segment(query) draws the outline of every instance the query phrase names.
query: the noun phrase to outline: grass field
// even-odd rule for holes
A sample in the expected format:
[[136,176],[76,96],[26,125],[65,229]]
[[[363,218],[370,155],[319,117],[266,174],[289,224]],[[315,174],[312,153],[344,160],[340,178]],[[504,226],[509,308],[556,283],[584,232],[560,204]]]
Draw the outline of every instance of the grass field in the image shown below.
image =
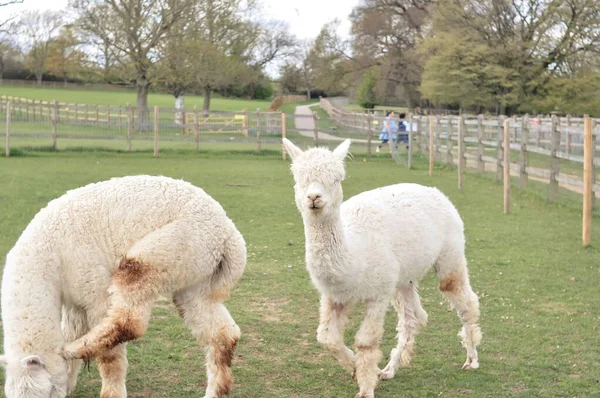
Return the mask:
[[[594,218],[593,248],[581,249],[581,216],[578,208],[546,203],[533,193],[513,191],[512,214],[502,215],[502,186],[486,178],[467,174],[464,191],[457,191],[454,171],[440,167],[428,178],[426,160],[417,157],[415,171],[392,165],[388,158],[364,162],[360,156],[349,162],[344,191],[346,197],[367,189],[398,182],[416,182],[441,188],[460,210],[466,225],[467,249],[472,285],[481,299],[483,341],[479,351],[481,368],[471,372],[460,370],[465,354],[456,335],[460,322],[454,313],[448,313],[431,274],[421,284],[422,303],[429,314],[429,326],[417,337],[417,354],[411,367],[398,372],[395,380],[379,383],[377,398],[408,397],[591,397],[600,395],[598,334],[600,322],[599,264],[600,218]],[[314,339],[318,320],[318,296],[304,268],[304,239],[302,219],[295,208],[289,164],[280,160],[276,152],[259,157],[208,152],[199,153],[168,151],[155,160],[149,153],[77,152],[66,151],[0,159],[0,180],[4,183],[0,195],[0,255],[2,259],[39,208],[68,189],[116,176],[143,173],[166,175],[185,179],[203,188],[222,204],[248,243],[248,264],[245,274],[226,304],[243,331],[233,364],[235,383],[231,397],[318,398],[353,397],[358,390],[354,382]],[[205,383],[202,351],[194,342],[169,300],[157,303],[147,335],[129,345],[129,397],[202,397]],[[76,397],[91,397],[99,395],[100,379],[94,366],[81,374]],[[386,359],[394,344],[395,318],[389,311],[383,345]],[[350,345],[360,319],[360,310],[355,312],[346,338]],[[405,232],[400,225],[396,241],[402,246]]]
[[[14,96],[38,100],[51,101],[55,99],[60,102],[95,105],[101,105],[124,106],[128,104],[136,105],[136,93],[132,91],[108,91],[73,89],[64,89],[42,88],[22,87],[0,86],[0,95]],[[244,109],[248,109],[248,111],[256,111],[257,107],[266,112],[270,104],[270,101],[237,99],[231,98],[222,98],[214,95],[211,99],[211,110],[224,111],[240,111]],[[164,108],[175,108],[173,95],[150,93],[148,97],[148,103],[150,107],[157,106]],[[185,95],[185,108],[191,108],[195,105],[202,110],[203,102],[203,97],[192,95]]]

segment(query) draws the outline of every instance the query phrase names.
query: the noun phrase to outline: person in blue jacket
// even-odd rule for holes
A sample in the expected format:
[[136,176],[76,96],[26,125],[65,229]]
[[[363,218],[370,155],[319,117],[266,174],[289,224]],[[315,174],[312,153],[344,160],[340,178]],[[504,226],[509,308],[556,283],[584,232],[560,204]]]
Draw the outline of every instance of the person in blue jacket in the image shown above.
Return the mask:
[[388,143],[390,139],[394,139],[394,134],[397,129],[396,123],[394,119],[394,113],[395,112],[391,111],[386,112],[386,116],[383,121],[383,125],[382,130],[378,138],[382,141],[380,145],[377,146],[376,151],[378,153],[380,152],[381,148],[384,144]]

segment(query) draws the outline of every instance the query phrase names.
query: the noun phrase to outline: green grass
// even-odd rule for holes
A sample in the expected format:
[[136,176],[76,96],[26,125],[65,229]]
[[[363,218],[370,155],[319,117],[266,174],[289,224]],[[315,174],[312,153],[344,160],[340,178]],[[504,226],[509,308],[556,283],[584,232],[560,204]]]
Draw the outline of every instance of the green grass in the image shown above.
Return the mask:
[[[469,373],[460,369],[465,356],[456,334],[461,324],[454,313],[448,313],[431,274],[421,284],[422,303],[429,314],[429,326],[417,337],[417,354],[410,368],[400,370],[394,380],[380,383],[377,398],[457,396],[484,397],[590,397],[600,395],[598,332],[600,323],[599,275],[600,217],[593,219],[593,248],[581,249],[581,214],[577,206],[547,203],[534,191],[514,190],[510,215],[502,214],[502,186],[485,177],[466,174],[464,191],[457,191],[455,171],[439,166],[432,177],[428,177],[426,160],[417,156],[415,171],[396,166],[384,155],[365,162],[358,156],[348,163],[344,188],[345,198],[367,189],[398,182],[416,182],[441,188],[455,203],[465,221],[471,282],[481,301],[483,340],[479,350],[481,369]],[[128,154],[117,152],[24,152],[16,158],[0,158],[0,204],[0,257],[4,257],[36,212],[50,200],[72,188],[116,176],[141,173],[160,174],[185,179],[201,187],[222,204],[248,242],[248,266],[227,304],[243,333],[233,364],[235,383],[231,398],[351,397],[358,391],[355,382],[315,340],[319,298],[309,279],[304,263],[304,238],[302,220],[295,207],[289,163],[281,161],[276,150],[263,156],[205,151],[198,153],[171,149],[155,160],[148,151]],[[169,301],[159,302],[153,313],[148,334],[129,345],[128,389],[131,397],[202,397],[205,381],[202,350],[197,346]],[[99,395],[100,379],[94,366],[81,374],[76,397],[90,397]],[[386,360],[394,343],[395,317],[389,312],[383,344]],[[361,315],[357,310],[346,335],[350,345]],[[396,241],[402,246],[405,232],[400,225]]]
[[[136,105],[136,93],[131,91],[108,91],[73,89],[18,87],[0,86],[0,95],[14,96],[38,100],[51,101],[55,99],[59,102],[63,102],[80,104],[101,105],[124,106],[128,104]],[[259,108],[264,111],[268,109],[270,101],[223,98],[214,95],[211,99],[211,110],[228,111],[239,111],[246,109],[252,112]],[[175,108],[174,99],[173,95],[150,93],[148,97],[148,104],[150,107],[157,106],[164,108]],[[191,108],[195,105],[202,110],[203,102],[203,97],[192,95],[185,95],[185,108]]]

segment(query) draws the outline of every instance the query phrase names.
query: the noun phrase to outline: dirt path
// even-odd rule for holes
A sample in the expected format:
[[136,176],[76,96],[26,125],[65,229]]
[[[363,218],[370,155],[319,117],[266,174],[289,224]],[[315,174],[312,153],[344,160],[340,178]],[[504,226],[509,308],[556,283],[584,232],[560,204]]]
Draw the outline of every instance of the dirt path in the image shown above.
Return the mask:
[[[314,134],[315,122],[312,116],[312,111],[310,108],[314,106],[318,106],[318,102],[307,106],[297,106],[295,112],[295,127],[299,134],[303,136],[313,138]],[[337,141],[342,141],[346,139],[346,137],[339,137],[318,131],[318,140]],[[348,137],[355,143],[367,143],[368,141],[364,139],[359,139]]]

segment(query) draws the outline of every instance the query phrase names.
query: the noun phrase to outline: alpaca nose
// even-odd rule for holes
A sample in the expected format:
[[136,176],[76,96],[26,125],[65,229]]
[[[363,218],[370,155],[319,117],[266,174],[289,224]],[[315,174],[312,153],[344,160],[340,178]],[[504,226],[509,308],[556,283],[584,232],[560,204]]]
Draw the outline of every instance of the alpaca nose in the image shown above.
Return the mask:
[[307,198],[314,202],[315,201],[318,199],[320,199],[322,195],[317,193],[312,193],[307,195]]

